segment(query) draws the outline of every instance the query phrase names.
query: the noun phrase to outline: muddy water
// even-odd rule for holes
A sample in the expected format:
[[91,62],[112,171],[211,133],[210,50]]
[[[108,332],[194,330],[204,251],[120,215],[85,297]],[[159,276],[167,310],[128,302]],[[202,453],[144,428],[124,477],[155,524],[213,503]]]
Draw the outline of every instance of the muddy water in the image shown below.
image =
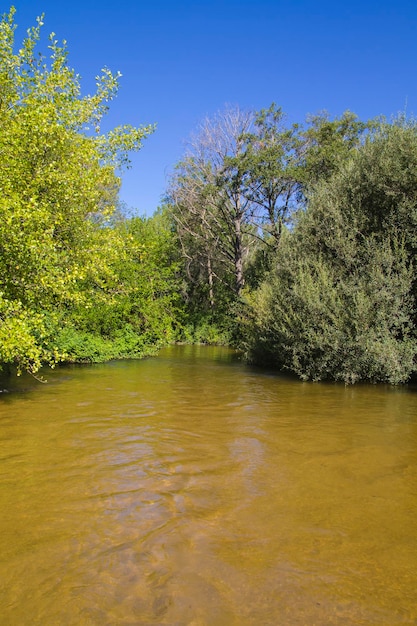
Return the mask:
[[285,625],[417,624],[417,392],[411,388],[309,384],[246,368],[228,349],[172,347],[154,359],[59,369],[49,374],[46,386],[24,379],[12,384],[0,399],[0,625],[52,625]]

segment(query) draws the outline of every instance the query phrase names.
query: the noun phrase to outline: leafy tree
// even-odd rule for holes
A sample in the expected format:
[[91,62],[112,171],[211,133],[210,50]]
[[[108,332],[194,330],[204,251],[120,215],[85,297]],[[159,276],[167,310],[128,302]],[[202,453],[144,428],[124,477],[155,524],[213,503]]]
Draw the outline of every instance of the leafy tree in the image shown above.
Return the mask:
[[240,167],[245,173],[245,196],[251,203],[251,220],[263,232],[262,241],[277,250],[284,226],[290,224],[295,213],[301,208],[305,208],[307,196],[318,182],[329,179],[353,150],[361,145],[366,131],[375,125],[370,122],[362,122],[352,113],[347,111],[341,117],[331,120],[328,114],[324,112],[308,117],[306,127],[300,124],[286,125],[283,110],[273,103],[268,109],[264,109],[254,114],[254,121],[251,131],[242,137],[246,143],[246,149],[237,157],[240,161]]
[[144,138],[153,130],[152,126],[136,128],[124,125],[104,135],[100,131],[100,123],[110,101],[116,96],[120,76],[105,69],[97,79],[97,92],[91,96],[81,96],[79,77],[68,65],[65,41],[61,46],[52,33],[49,40],[49,60],[36,51],[43,19],[38,17],[37,26],[30,29],[19,50],[15,52],[14,8],[0,21],[0,122],[2,130],[0,138],[0,293],[0,362],[17,364],[18,368],[36,372],[44,360],[54,362],[59,356],[53,344],[54,330],[67,309],[75,303],[87,302],[89,295],[80,288],[88,274],[93,282],[103,263],[103,256],[97,253],[95,242],[100,224],[114,210],[119,184],[117,168],[127,163],[129,151],[139,149]]
[[329,179],[318,183],[305,213],[301,216],[295,229],[287,234],[275,260],[274,268],[258,292],[252,296],[251,308],[252,314],[247,337],[249,353],[254,360],[270,360],[279,366],[287,368],[304,378],[342,380],[346,382],[361,380],[384,381],[395,383],[406,381],[415,369],[416,348],[416,304],[415,293],[417,189],[417,130],[415,124],[401,122],[390,125],[385,123],[371,133],[361,148],[350,152],[349,159]]
[[288,226],[297,210],[305,207],[307,195],[318,181],[330,177],[352,150],[361,144],[362,137],[370,125],[361,122],[349,111],[332,121],[326,113],[311,117],[306,128],[298,124],[286,125],[283,111],[273,103],[269,108],[256,112],[243,113],[238,109],[227,109],[213,118],[204,121],[185,158],[178,166],[172,179],[169,195],[190,283],[207,284],[208,299],[213,310],[216,300],[215,291],[218,284],[229,285],[229,290],[239,297],[245,284],[246,275],[259,279],[260,268],[267,269],[273,252],[278,248],[284,227]]
[[331,119],[327,111],[323,111],[317,114],[308,116],[306,128],[300,128],[299,135],[298,158],[298,168],[297,177],[299,184],[299,196],[305,198],[316,184],[329,179],[343,164],[345,160],[349,158],[350,152],[360,147],[369,132],[379,127],[379,123],[375,121],[362,122],[355,114],[349,111],[345,111],[342,116]]
[[178,266],[173,234],[170,230],[166,215],[161,211],[151,218],[119,218],[113,223],[96,231],[96,255],[102,255],[102,264],[93,281],[91,275],[86,275],[82,290],[89,295],[89,300],[73,306],[71,313],[56,338],[57,346],[72,360],[98,361],[110,358],[140,356],[154,351],[156,347],[171,341],[176,337],[181,318],[177,272]]
[[126,259],[118,272],[119,282],[127,288],[124,298],[118,300],[117,306],[124,306],[124,314],[129,322],[148,344],[159,344],[174,340],[181,315],[181,307],[179,279],[179,260],[173,232],[170,228],[169,216],[161,209],[151,218],[133,218],[120,225],[119,229],[125,244]]
[[333,264],[322,257],[305,257],[300,251],[294,256],[290,267],[285,265],[290,259],[290,255],[283,260],[281,266],[253,297],[252,306],[253,316],[249,336],[250,358],[258,362],[267,362],[292,371],[302,378],[314,380],[331,379],[351,383],[361,380],[397,383],[406,381],[413,370],[416,350],[412,322],[414,307],[410,294],[412,274],[403,248],[397,244],[397,250],[390,241],[383,246],[375,239],[370,239],[356,260],[355,268],[341,274]]
[[296,123],[289,128],[284,124],[285,116],[282,109],[273,104],[268,109],[264,109],[254,114],[254,120],[252,130],[244,135],[245,147],[244,153],[238,157],[240,161],[239,166],[245,173],[245,180],[244,196],[250,204],[250,219],[262,233],[262,241],[274,249],[278,247],[284,226],[289,223],[290,218],[297,205],[297,192],[299,184],[299,157],[300,139],[298,135],[299,127]]

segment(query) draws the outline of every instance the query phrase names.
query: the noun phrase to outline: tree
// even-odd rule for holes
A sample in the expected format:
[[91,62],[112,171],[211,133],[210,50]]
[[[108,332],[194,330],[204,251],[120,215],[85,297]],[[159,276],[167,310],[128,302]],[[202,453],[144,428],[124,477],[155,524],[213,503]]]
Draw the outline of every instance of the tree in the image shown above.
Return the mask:
[[88,295],[79,288],[87,275],[97,276],[103,258],[95,254],[95,234],[101,223],[114,210],[119,184],[117,168],[127,164],[129,150],[139,150],[144,139],[154,128],[150,126],[137,128],[122,126],[106,134],[100,133],[100,123],[109,103],[117,94],[119,77],[105,68],[97,79],[97,90],[94,95],[82,97],[78,75],[68,66],[66,44],[59,45],[53,32],[49,39],[49,60],[35,50],[41,33],[42,18],[38,18],[36,26],[30,29],[19,50],[15,52],[14,8],[0,21],[0,122],[2,130],[0,138],[0,325],[0,362],[17,364],[18,368],[36,372],[43,361],[55,362],[59,356],[53,344],[54,330],[72,304],[88,300]]
[[135,357],[154,352],[156,347],[174,340],[181,318],[178,271],[178,256],[168,218],[162,210],[151,218],[127,217],[120,216],[95,232],[95,258],[102,258],[94,280],[90,273],[85,276],[82,292],[88,294],[88,300],[72,306],[71,314],[56,336],[56,344],[66,355],[67,360],[100,361],[121,357]]
[[276,250],[279,245],[284,226],[289,225],[295,213],[301,208],[305,208],[307,196],[318,182],[329,179],[349,155],[352,150],[360,146],[365,132],[374,126],[371,122],[362,122],[352,113],[347,111],[339,118],[332,120],[326,112],[307,117],[307,127],[298,124],[286,125],[284,112],[273,103],[268,109],[264,109],[254,114],[254,122],[250,131],[241,138],[245,141],[245,149],[237,158],[243,171],[245,184],[244,195],[251,204],[251,220],[262,233],[263,242]]
[[364,380],[398,383],[406,381],[415,370],[417,350],[416,331],[416,300],[417,152],[417,129],[415,124],[401,122],[390,125],[385,123],[372,132],[361,147],[350,151],[349,158],[332,176],[319,182],[295,228],[287,234],[275,260],[273,269],[261,287],[252,297],[251,318],[248,322],[247,345],[252,359],[262,361],[269,360],[296,373],[301,377],[318,380],[327,378],[349,382]]
[[365,122],[360,121],[356,115],[349,111],[345,111],[342,116],[331,119],[327,111],[323,111],[318,114],[307,116],[307,128],[300,128],[300,140],[298,150],[298,170],[299,194],[305,199],[307,195],[317,183],[327,180],[341,167],[352,151],[361,146],[368,131],[378,128],[378,122],[372,120]]
[[245,172],[245,184],[244,195],[251,207],[251,220],[262,233],[262,240],[276,250],[279,245],[284,225],[289,223],[292,213],[296,210],[297,202],[297,193],[299,186],[299,153],[300,139],[298,135],[299,127],[296,123],[288,128],[284,123],[285,117],[282,109],[273,104],[268,109],[264,109],[254,114],[254,122],[251,131],[243,136],[246,146],[243,155],[239,155],[241,166]]
[[286,125],[283,111],[273,103],[269,108],[256,112],[243,113],[238,109],[228,109],[203,122],[184,159],[178,166],[172,179],[169,194],[172,210],[185,260],[188,279],[191,284],[205,284],[210,306],[214,309],[219,284],[228,285],[235,298],[241,295],[247,276],[255,283],[260,280],[260,274],[268,269],[274,252],[278,249],[284,228],[290,225],[294,215],[300,208],[305,209],[307,197],[319,180],[328,179],[353,149],[361,145],[363,135],[370,125],[361,122],[352,114],[348,112],[332,121],[325,113],[310,118],[306,128],[298,124]]
[[249,243],[253,236],[250,217],[251,202],[244,194],[246,173],[243,163],[240,159],[246,148],[245,136],[249,131],[254,118],[252,114],[229,108],[225,112],[203,122],[184,159],[177,167],[170,186],[169,197],[172,207],[172,214],[177,226],[177,231],[187,261],[189,277],[197,274],[196,270],[191,271],[191,265],[194,257],[193,250],[198,249],[197,263],[200,269],[204,268],[209,291],[210,303],[214,306],[214,285],[215,281],[229,284],[232,291],[239,297],[245,284],[244,271],[244,260],[247,255]]

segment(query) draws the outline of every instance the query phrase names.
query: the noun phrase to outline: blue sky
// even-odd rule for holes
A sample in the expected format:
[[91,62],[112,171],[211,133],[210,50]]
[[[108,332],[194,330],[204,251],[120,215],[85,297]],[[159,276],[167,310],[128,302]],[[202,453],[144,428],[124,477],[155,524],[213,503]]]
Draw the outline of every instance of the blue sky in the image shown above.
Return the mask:
[[[326,109],[334,117],[349,109],[365,119],[382,114],[388,117],[406,109],[409,116],[417,112],[417,0],[351,0],[347,2],[311,0],[213,0],[209,1],[123,0],[116,2],[85,0],[15,0],[18,41],[40,13],[45,13],[44,35],[55,32],[59,40],[67,39],[70,65],[81,75],[84,93],[94,90],[94,78],[103,66],[122,73],[120,92],[106,119],[106,128],[125,123],[136,125],[157,123],[157,131],[147,139],[141,152],[133,156],[131,169],[123,174],[121,199],[138,213],[151,215],[160,202],[167,185],[167,177],[184,150],[185,142],[202,118],[215,113],[227,104],[256,109],[266,107],[275,101],[286,112],[290,121],[303,121],[307,114]],[[8,11],[10,4],[0,1],[1,13]]]

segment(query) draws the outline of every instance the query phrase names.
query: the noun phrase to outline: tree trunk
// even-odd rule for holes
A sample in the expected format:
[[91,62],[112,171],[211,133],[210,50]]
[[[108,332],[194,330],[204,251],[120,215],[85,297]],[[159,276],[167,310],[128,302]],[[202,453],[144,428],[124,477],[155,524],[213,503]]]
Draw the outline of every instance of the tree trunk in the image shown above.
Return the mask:
[[240,296],[244,285],[243,260],[243,248],[241,226],[241,217],[235,219],[235,238],[234,252],[235,280],[235,287],[236,293],[238,297]]
[[208,256],[207,259],[208,282],[209,286],[209,297],[210,307],[213,311],[215,305],[214,294],[214,280],[213,273],[210,256]]

